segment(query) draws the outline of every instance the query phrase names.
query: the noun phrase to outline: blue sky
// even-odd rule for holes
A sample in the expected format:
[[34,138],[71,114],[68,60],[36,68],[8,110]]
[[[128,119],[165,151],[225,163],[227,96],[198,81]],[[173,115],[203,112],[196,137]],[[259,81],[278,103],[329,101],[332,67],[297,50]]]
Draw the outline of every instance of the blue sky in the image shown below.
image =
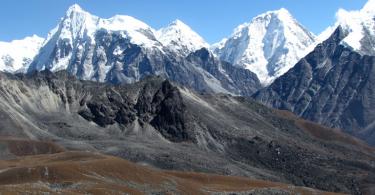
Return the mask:
[[157,29],[168,24],[175,19],[180,19],[191,27],[210,43],[214,43],[231,34],[233,29],[238,25],[249,21],[255,16],[266,11],[278,9],[282,7],[288,9],[297,20],[314,33],[319,33],[334,22],[336,12],[340,7],[349,10],[360,9],[368,0],[1,0],[0,5],[0,41],[9,41],[15,39],[19,39],[34,34],[44,37],[58,22],[70,5],[77,3],[84,9],[95,15],[106,18],[110,17],[117,14],[132,16],[143,21],[152,27]]

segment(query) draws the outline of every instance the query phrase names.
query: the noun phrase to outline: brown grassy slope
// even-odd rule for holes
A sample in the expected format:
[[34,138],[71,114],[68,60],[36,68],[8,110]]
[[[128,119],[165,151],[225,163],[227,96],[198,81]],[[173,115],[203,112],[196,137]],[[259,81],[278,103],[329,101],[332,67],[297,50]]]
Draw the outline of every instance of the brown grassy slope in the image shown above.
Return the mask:
[[45,154],[51,154],[65,151],[63,148],[56,144],[52,142],[48,141],[43,141],[29,140],[11,137],[0,137],[0,159],[9,159],[14,158],[20,156],[32,155]]
[[282,110],[275,110],[275,111],[279,116],[284,118],[286,119],[293,120],[296,125],[297,126],[311,135],[321,140],[339,143],[347,145],[352,145],[358,148],[360,148],[368,152],[373,153],[375,152],[375,148],[371,147],[363,141],[359,139],[344,133],[341,131],[342,130],[329,128],[316,123],[299,118],[292,113],[288,111]]
[[0,191],[4,194],[13,194],[32,193],[39,194],[43,192],[70,194],[82,194],[86,193],[99,194],[119,194],[125,192],[131,194],[157,193],[168,194],[207,194],[215,192],[231,192],[250,191],[254,190],[266,192],[271,191],[275,191],[279,192],[283,191],[293,194],[333,194],[310,189],[308,188],[296,187],[285,184],[235,177],[222,176],[210,174],[205,174],[184,172],[155,170],[144,166],[137,165],[128,161],[115,157],[85,152],[59,152],[61,153],[29,156],[11,160],[6,160],[0,161]]

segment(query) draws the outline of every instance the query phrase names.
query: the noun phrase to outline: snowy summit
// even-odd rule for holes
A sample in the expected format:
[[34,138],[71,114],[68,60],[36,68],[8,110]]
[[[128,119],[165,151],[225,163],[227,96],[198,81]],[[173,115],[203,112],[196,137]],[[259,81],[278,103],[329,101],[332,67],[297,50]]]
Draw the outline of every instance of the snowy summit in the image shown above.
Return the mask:
[[336,13],[336,23],[332,26],[328,28],[319,36],[319,40],[324,40],[328,38],[334,31],[340,25],[347,34],[341,44],[351,48],[356,51],[364,55],[375,55],[375,30],[375,0],[369,0],[361,10],[349,11],[341,9]]
[[[32,69],[41,70],[47,68],[52,71],[67,69],[71,60],[73,53],[71,51],[75,46],[80,51],[73,51],[79,54],[83,49],[89,45],[95,45],[95,36],[98,31],[103,30],[120,32],[122,36],[126,37],[132,43],[148,48],[156,47],[160,46],[159,42],[153,37],[154,30],[146,24],[130,16],[125,16],[117,15],[108,19],[103,19],[93,15],[83,10],[79,5],[75,4],[68,9],[65,15],[60,22],[49,34],[44,45],[41,49],[36,61],[32,65]],[[87,68],[91,62],[87,62]]]
[[11,72],[11,73],[15,72],[20,71],[25,68],[30,64],[34,57],[38,52],[43,43],[44,39],[36,35],[30,36],[32,37],[27,37],[21,40],[14,40],[10,42],[0,42],[0,71]]
[[212,49],[219,58],[245,68],[257,74],[262,84],[266,85],[270,83],[276,78],[288,71],[300,58],[304,57],[305,51],[315,40],[315,36],[296,21],[290,13],[283,8],[279,10],[267,12],[257,16],[249,22],[238,26],[230,37],[214,45]]
[[[95,48],[96,42],[99,34],[104,31],[110,33],[115,33],[120,34],[122,38],[129,40],[132,44],[137,45],[144,49],[163,52],[167,49],[179,55],[186,56],[190,53],[195,51],[204,47],[208,48],[208,44],[196,33],[192,29],[182,22],[178,20],[175,21],[167,27],[156,31],[148,25],[130,16],[122,15],[116,15],[108,19],[104,19],[89,13],[82,9],[79,5],[75,4],[68,9],[65,15],[57,26],[49,34],[47,38],[46,44],[42,47],[41,51],[32,65],[31,70],[40,70],[47,69],[54,71],[67,69],[72,72],[83,71],[76,68],[68,68],[76,66],[73,62],[85,67],[83,73],[83,78],[91,78],[96,74],[94,69],[91,65],[93,64],[92,59],[97,58],[93,55],[101,55],[102,48],[96,48],[96,52],[91,51],[86,48]],[[100,79],[103,79],[111,67],[107,66],[102,66],[100,73]],[[122,50],[116,49],[113,53],[121,55]]]
[[192,52],[193,52],[202,48],[209,48],[209,44],[205,42],[205,40],[195,32],[188,26],[180,20],[175,20],[168,26],[157,31],[156,35],[158,40],[165,46],[173,51],[181,54],[185,56]]

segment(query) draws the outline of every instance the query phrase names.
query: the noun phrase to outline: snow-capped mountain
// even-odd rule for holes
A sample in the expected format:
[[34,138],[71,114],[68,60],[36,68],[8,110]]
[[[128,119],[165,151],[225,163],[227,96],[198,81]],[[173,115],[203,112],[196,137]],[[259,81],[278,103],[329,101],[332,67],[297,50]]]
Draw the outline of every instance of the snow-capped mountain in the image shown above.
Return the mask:
[[224,60],[243,67],[256,73],[261,81],[265,86],[294,66],[296,62],[306,54],[305,51],[309,46],[315,42],[315,36],[296,21],[290,13],[284,8],[279,10],[267,12],[253,18],[251,22],[240,25],[235,29],[233,33],[229,38],[225,39],[219,43],[215,44],[211,48],[217,56]]
[[374,108],[375,98],[375,17],[375,0],[370,0],[361,10],[355,11],[348,11],[341,9],[336,13],[337,19],[335,24],[329,28],[318,37],[318,41],[324,40],[315,47],[311,52],[297,63],[294,67],[274,81],[271,85],[257,92],[253,97],[264,104],[278,109],[289,110],[306,119],[311,120],[330,127],[341,129],[348,133],[358,136],[375,146],[375,112]]
[[[250,95],[260,88],[259,80],[253,72],[237,67],[231,67],[217,59],[205,58],[206,54],[202,47],[208,48],[208,44],[188,26],[177,20],[167,27],[157,31],[146,24],[132,17],[118,15],[108,19],[104,19],[90,14],[77,5],[72,5],[55,29],[51,31],[39,53],[29,67],[28,72],[47,70],[53,71],[66,70],[80,79],[116,83],[132,83],[140,80],[149,75],[159,75],[199,91],[218,92],[243,95]],[[239,78],[244,79],[239,82]]]
[[180,20],[174,20],[171,24],[164,28],[162,28],[156,32],[157,39],[165,46],[175,52],[186,56],[190,53],[203,48],[209,48],[209,43],[205,42],[203,38],[195,32],[188,26]]
[[[30,70],[39,70],[48,69],[52,71],[64,70],[67,69],[74,74],[80,72],[83,79],[91,79],[95,77],[99,80],[103,80],[111,67],[106,65],[107,59],[97,62],[92,61],[101,57],[105,57],[106,53],[103,53],[104,47],[95,47],[97,40],[97,35],[99,31],[115,32],[120,37],[122,37],[129,41],[129,43],[138,45],[146,48],[161,47],[160,43],[155,38],[153,29],[144,23],[136,19],[129,16],[123,16],[117,15],[108,19],[103,19],[93,15],[85,11],[79,6],[75,4],[69,8],[65,15],[61,20],[57,27],[50,31],[45,44],[41,49],[35,60],[31,65]],[[114,55],[121,53],[121,48],[114,48]],[[98,66],[94,67],[95,63]]]
[[336,23],[328,28],[320,35],[319,34],[319,39],[322,41],[326,40],[335,30],[340,25],[344,31],[348,35],[342,40],[341,44],[346,46],[363,55],[375,55],[375,0],[369,0],[361,10],[349,11],[340,8],[336,14]]
[[13,72],[22,71],[23,69],[27,69],[28,65],[30,64],[42,45],[44,39],[35,35],[25,38],[21,40],[14,40],[10,42],[0,42],[0,71]]
[[[74,58],[82,58],[84,49],[96,44],[96,36],[99,31],[103,30],[109,32],[115,32],[125,39],[129,40],[129,43],[137,45],[145,49],[162,51],[167,48],[171,51],[186,56],[190,53],[200,49],[204,47],[208,48],[209,46],[203,39],[188,26],[179,20],[173,22],[169,26],[156,31],[146,24],[130,16],[118,15],[108,19],[99,18],[83,10],[80,6],[75,4],[69,8],[59,25],[49,33],[46,43],[37,59],[33,65],[32,69],[41,70],[47,68],[53,71],[71,68],[75,68],[74,72],[78,71],[76,65],[80,65],[86,69],[88,74],[83,77],[87,79],[91,78],[95,75],[95,71],[91,69],[91,64],[96,64],[87,58],[80,60],[79,64],[73,65]],[[105,74],[109,72],[109,67],[98,66],[102,69],[99,80],[103,80]],[[119,54],[123,51],[118,47],[113,54]],[[92,55],[96,55],[92,51],[87,54],[92,60]],[[57,50],[50,49],[57,45]],[[56,56],[56,58],[51,58],[51,56]],[[104,48],[97,48],[100,50]]]

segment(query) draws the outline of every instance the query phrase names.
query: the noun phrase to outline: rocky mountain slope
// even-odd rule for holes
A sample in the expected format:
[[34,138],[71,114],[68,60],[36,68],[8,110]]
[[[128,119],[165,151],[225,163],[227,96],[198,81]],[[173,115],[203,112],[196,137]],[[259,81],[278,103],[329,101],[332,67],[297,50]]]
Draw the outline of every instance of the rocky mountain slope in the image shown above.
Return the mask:
[[262,84],[266,85],[270,84],[273,80],[286,72],[298,62],[306,54],[305,50],[315,42],[315,36],[301,25],[293,17],[286,9],[281,9],[276,11],[271,11],[260,15],[253,18],[251,22],[240,25],[235,29],[232,35],[221,42],[214,45],[212,49],[219,58],[249,70],[256,73]]
[[44,41],[44,39],[35,35],[25,38],[21,40],[16,40],[9,42],[0,42],[0,71],[13,72],[20,71],[20,72],[24,71],[24,67],[28,67],[33,60],[33,59],[38,52]]
[[[102,19],[83,10],[77,5],[72,5],[57,27],[51,31],[39,53],[29,67],[28,72],[47,70],[53,71],[66,70],[80,79],[114,83],[132,83],[140,80],[150,75],[159,75],[200,91],[222,92],[239,95],[250,95],[261,87],[256,75],[247,70],[223,66],[224,62],[211,58],[192,60],[193,56],[200,53],[193,53],[207,45],[201,37],[180,21],[176,21],[169,26],[157,32],[146,24],[132,17],[117,15],[108,19]],[[210,72],[211,69],[219,70],[214,73]],[[242,79],[241,84],[237,84],[238,79]],[[246,78],[237,76],[245,74]],[[212,65],[208,68],[206,64]],[[186,59],[189,54],[190,58]]]
[[310,122],[299,119],[291,114],[270,109],[255,102],[244,98],[227,95],[198,94],[190,90],[160,78],[151,77],[137,83],[128,85],[117,85],[77,80],[66,72],[53,73],[46,71],[28,75],[15,75],[0,73],[0,134],[6,136],[37,140],[51,140],[67,149],[97,151],[164,169],[206,172],[228,175],[242,176],[294,184],[300,186],[312,187],[323,190],[356,194],[367,193],[371,194],[371,188],[375,183],[375,161],[374,150],[358,140],[332,129],[326,128]]
[[[362,38],[355,41],[353,38],[355,34],[369,32],[370,26],[375,25],[373,18],[375,14],[369,15],[368,9],[374,1],[370,1],[361,11],[353,12],[346,12],[367,17],[361,20],[363,26],[357,27],[361,23],[356,23],[352,25],[340,22],[341,15],[339,14],[339,25],[329,39],[319,45],[308,55],[304,58],[292,69],[287,73],[278,79],[269,87],[257,93],[254,97],[265,104],[277,108],[290,110],[302,117],[330,127],[340,128],[347,132],[365,139],[369,144],[375,144],[375,131],[374,127],[375,115],[373,107],[375,101],[374,84],[374,57],[365,54],[371,54],[372,43],[375,37],[369,34],[363,34]],[[350,17],[344,17],[348,20],[356,20]]]

